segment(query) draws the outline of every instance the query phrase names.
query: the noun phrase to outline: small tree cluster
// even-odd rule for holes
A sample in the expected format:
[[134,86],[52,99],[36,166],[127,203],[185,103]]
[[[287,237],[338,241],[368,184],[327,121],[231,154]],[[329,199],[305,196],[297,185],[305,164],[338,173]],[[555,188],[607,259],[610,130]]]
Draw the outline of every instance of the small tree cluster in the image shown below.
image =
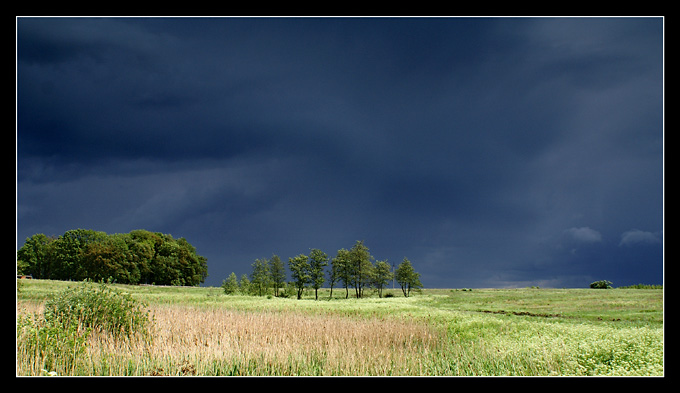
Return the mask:
[[68,230],[59,237],[49,237],[43,234],[36,234],[27,239],[21,249],[17,251],[17,274],[31,274],[34,278],[75,281],[90,280],[97,282],[106,281],[128,284],[189,285],[194,286],[204,282],[207,275],[207,259],[197,254],[196,249],[183,238],[174,239],[171,235],[143,230],[136,230],[123,234],[108,234],[104,232],[84,229]]
[[275,296],[289,296],[293,291],[300,300],[306,288],[310,288],[315,290],[315,299],[318,299],[318,290],[327,282],[330,287],[330,298],[335,285],[341,285],[345,290],[345,298],[349,297],[350,288],[354,289],[354,297],[359,298],[365,296],[366,289],[373,288],[379,297],[383,297],[383,291],[392,280],[397,280],[405,297],[410,296],[411,290],[422,288],[420,273],[416,273],[407,257],[401,262],[395,272],[392,272],[390,264],[385,260],[373,263],[374,259],[363,241],[357,241],[351,249],[339,249],[335,257],[331,258],[324,252],[318,249],[311,249],[309,255],[300,254],[288,259],[291,281],[286,283],[285,269],[280,258],[276,254],[270,259],[263,258],[255,260],[250,278],[243,277],[240,282],[236,279],[236,274],[232,272],[228,278],[223,281],[222,286],[226,294],[249,294],[263,296],[272,288]]

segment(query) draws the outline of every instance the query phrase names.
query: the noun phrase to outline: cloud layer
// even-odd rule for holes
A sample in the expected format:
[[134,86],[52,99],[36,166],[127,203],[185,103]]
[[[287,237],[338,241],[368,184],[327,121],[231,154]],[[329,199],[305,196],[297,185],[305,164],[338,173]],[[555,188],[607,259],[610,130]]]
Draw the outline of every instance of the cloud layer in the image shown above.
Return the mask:
[[[585,286],[593,279],[607,279],[620,286],[631,280],[662,281],[663,179],[663,18],[19,18],[17,22],[17,248],[33,233],[59,234],[80,227],[120,233],[140,228],[186,237],[209,262],[209,284],[217,285],[231,272],[248,273],[253,259],[278,254],[284,259],[315,247],[332,254],[362,238],[377,258],[397,262],[407,255],[430,287],[523,286],[534,281],[559,286]],[[569,254],[564,237],[590,246]],[[646,254],[631,245],[647,243]]]

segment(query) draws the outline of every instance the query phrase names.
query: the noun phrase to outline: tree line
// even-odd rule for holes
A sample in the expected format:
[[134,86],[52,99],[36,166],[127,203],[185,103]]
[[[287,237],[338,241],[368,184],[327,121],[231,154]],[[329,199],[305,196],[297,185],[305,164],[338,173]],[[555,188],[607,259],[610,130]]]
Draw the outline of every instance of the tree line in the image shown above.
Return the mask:
[[288,265],[291,280],[287,281],[284,263],[278,255],[273,255],[271,259],[263,258],[254,260],[250,276],[243,274],[239,280],[233,271],[221,284],[226,294],[243,294],[264,296],[271,293],[275,296],[290,296],[292,292],[300,300],[305,289],[314,289],[315,299],[318,299],[318,289],[328,282],[331,298],[334,287],[339,286],[345,289],[345,298],[349,298],[351,288],[356,299],[365,296],[366,289],[373,288],[381,298],[390,281],[397,280],[405,297],[410,296],[411,290],[422,288],[420,274],[415,271],[410,261],[405,257],[394,272],[386,260],[373,262],[374,258],[370,253],[363,241],[357,241],[351,249],[339,249],[335,257],[331,258],[324,252],[318,249],[311,249],[309,255],[301,254],[288,258]]
[[104,232],[85,229],[76,229],[68,231],[57,237],[40,233],[27,238],[24,244],[17,252],[17,274],[31,276],[38,279],[108,281],[126,284],[144,284],[196,286],[204,282],[207,275],[207,259],[197,254],[195,248],[183,238],[174,239],[171,235],[143,230],[136,230],[122,234],[108,234]]

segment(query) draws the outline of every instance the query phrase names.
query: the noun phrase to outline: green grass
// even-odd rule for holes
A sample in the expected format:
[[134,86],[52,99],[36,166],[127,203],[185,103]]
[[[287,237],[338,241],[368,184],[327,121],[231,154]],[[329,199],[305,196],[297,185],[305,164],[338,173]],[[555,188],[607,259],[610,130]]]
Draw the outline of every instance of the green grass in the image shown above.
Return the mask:
[[[341,361],[331,356],[350,356],[354,349],[349,347],[344,355],[333,355],[321,346],[303,354],[289,354],[286,360],[268,354],[264,348],[239,352],[230,357],[217,355],[209,358],[199,352],[192,357],[182,353],[172,353],[161,356],[149,355],[131,356],[120,350],[103,349],[98,361],[83,359],[69,371],[59,370],[58,375],[152,375],[172,370],[173,375],[193,375],[433,375],[532,376],[555,375],[579,376],[630,375],[660,376],[664,374],[663,289],[476,289],[470,290],[428,289],[405,299],[398,290],[393,290],[394,297],[345,298],[344,289],[334,289],[332,300],[327,289],[319,290],[319,300],[315,302],[313,291],[306,291],[303,300],[263,297],[225,295],[220,287],[164,287],[113,285],[146,304],[152,309],[178,309],[187,314],[213,315],[218,312],[232,311],[253,316],[290,315],[312,324],[316,321],[361,321],[368,326],[383,321],[392,328],[407,322],[426,327],[436,336],[434,340],[419,341],[413,349],[393,344],[376,349],[376,360],[357,359],[355,366],[351,359]],[[24,280],[17,295],[17,313],[30,306],[40,304],[76,283],[36,280]],[[20,365],[40,363],[33,359],[18,358],[18,375],[33,375],[40,367]],[[18,333],[18,354],[22,342]]]
[[432,291],[429,296],[430,304],[435,308],[474,312],[491,313],[540,318],[548,318],[557,319],[563,322],[579,323],[588,322],[613,322],[648,325],[659,327],[663,324],[663,290],[638,290],[618,289],[604,290],[582,289],[483,289],[468,291]]

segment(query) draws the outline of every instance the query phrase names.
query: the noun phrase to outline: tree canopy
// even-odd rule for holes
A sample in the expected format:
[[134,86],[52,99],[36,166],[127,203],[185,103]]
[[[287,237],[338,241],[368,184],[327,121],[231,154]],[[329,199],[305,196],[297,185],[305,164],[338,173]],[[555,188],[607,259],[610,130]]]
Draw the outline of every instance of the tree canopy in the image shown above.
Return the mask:
[[49,237],[40,233],[29,237],[17,252],[17,274],[28,275],[41,279],[110,281],[127,284],[146,284],[195,286],[204,282],[207,275],[207,259],[197,254],[195,248],[184,238],[174,238],[170,235],[144,230],[135,230],[125,234],[108,234],[104,232],[85,229],[68,230],[59,237]]

